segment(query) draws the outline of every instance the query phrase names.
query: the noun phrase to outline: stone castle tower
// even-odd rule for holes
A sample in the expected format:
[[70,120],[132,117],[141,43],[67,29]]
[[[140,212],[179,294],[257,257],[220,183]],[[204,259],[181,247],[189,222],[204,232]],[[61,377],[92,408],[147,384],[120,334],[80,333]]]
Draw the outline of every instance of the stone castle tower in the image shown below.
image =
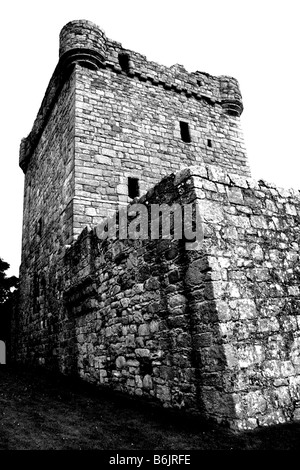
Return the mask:
[[[188,166],[209,163],[241,175],[250,176],[239,120],[243,107],[237,80],[229,77],[215,77],[199,72],[188,74],[180,64],[169,68],[148,62],[144,56],[122,48],[121,44],[109,40],[98,27],[88,21],[73,21],[64,27],[60,35],[60,59],[49,85],[31,133],[21,144],[20,165],[24,172],[26,189],[24,219],[25,226],[31,226],[31,231],[23,230],[23,247],[28,246],[30,240],[34,241],[37,223],[41,225],[46,233],[51,228],[60,233],[64,244],[70,243],[87,224],[96,225],[116,203],[128,203],[129,191],[144,193],[164,176]],[[33,213],[29,208],[33,200],[35,209]]]
[[[87,21],[72,21],[63,28],[60,35],[59,59],[31,132],[20,144],[20,165],[25,175],[20,301],[20,310],[14,323],[15,340],[12,354],[16,360],[38,363],[80,376],[86,380],[160,401],[166,406],[190,409],[242,429],[297,418],[300,358],[298,354],[299,328],[295,309],[299,302],[298,235],[294,228],[299,222],[299,196],[251,179],[239,118],[244,107],[237,81],[229,76],[214,77],[202,72],[188,73],[182,65],[161,66],[111,40],[95,25]],[[136,245],[116,240],[101,244],[91,229],[111,214],[113,210],[140,197],[149,203],[197,202],[205,225],[205,241],[202,251],[187,254],[183,243],[160,240]]]

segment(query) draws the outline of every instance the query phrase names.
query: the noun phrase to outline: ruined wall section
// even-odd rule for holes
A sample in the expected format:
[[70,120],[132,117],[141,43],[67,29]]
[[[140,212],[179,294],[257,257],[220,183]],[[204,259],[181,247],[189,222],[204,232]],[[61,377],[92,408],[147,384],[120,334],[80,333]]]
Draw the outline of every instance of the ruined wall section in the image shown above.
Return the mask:
[[300,326],[299,319],[299,220],[300,198],[298,192],[282,190],[262,181],[258,182],[224,172],[218,168],[202,166],[185,170],[162,181],[154,189],[161,199],[152,200],[152,190],[146,196],[147,201],[164,201],[165,195],[180,194],[176,201],[196,201],[202,218],[205,238],[200,250],[186,251],[183,244],[170,244],[166,241],[122,242],[115,241],[99,243],[93,233],[84,232],[68,253],[66,302],[71,316],[75,318],[75,345],[78,373],[86,380],[133,394],[155,398],[167,406],[184,408],[199,412],[220,422],[226,422],[238,430],[299,419],[300,390],[299,349]]
[[71,76],[64,86],[40,137],[39,141],[28,163],[25,176],[23,228],[22,249],[22,261],[20,269],[20,276],[22,280],[20,287],[21,303],[21,311],[19,317],[24,333],[19,351],[20,356],[28,356],[42,359],[45,355],[43,350],[48,344],[48,337],[52,337],[57,328],[58,308],[52,306],[49,289],[49,284],[54,282],[51,276],[51,266],[55,266],[63,256],[65,245],[71,242],[73,234],[74,157],[74,141],[75,89],[74,76]]
[[[300,336],[299,308],[300,304],[300,271],[299,267],[300,219],[300,196],[299,191],[281,189],[262,181],[257,182],[233,175],[228,175],[218,169],[208,168],[207,180],[195,172],[194,182],[204,223],[207,260],[206,289],[202,289],[203,277],[199,269],[203,264],[193,260],[189,264],[187,275],[187,284],[193,292],[194,300],[191,304],[192,312],[199,317],[199,341],[207,344],[203,351],[210,366],[201,370],[204,383],[203,396],[208,413],[228,416],[233,425],[241,429],[283,422],[300,418],[300,358],[299,354]],[[207,334],[213,318],[218,322],[220,344],[216,347],[213,333]],[[233,421],[228,414],[228,399],[230,395],[235,417]],[[226,361],[226,367],[220,376],[219,370],[224,369],[224,357]]]
[[[102,241],[97,238],[95,230],[89,233],[86,229],[66,254],[66,278],[65,305],[69,312],[69,317],[75,318],[75,345],[78,374],[85,380],[134,395],[159,400],[165,406],[198,410],[196,377],[191,332],[190,318],[187,312],[188,302],[185,292],[185,244],[183,240],[122,240],[114,239]],[[178,189],[174,184],[174,175],[166,178],[139,202],[172,204],[177,201],[181,203],[189,197],[186,191],[181,196]]]

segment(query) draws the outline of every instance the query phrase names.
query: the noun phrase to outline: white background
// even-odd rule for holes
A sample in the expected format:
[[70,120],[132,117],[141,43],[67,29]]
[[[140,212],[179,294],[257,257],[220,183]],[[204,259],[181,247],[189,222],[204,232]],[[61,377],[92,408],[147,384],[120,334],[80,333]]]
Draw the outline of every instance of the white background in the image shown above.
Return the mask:
[[23,174],[18,165],[19,141],[29,133],[50,79],[58,60],[58,41],[60,29],[68,22],[75,19],[87,19],[97,24],[109,38],[121,42],[124,47],[145,54],[148,59],[169,66],[178,62],[191,72],[197,70],[207,72],[213,75],[231,75],[238,79],[243,96],[244,110],[241,119],[253,178],[275,182],[278,186],[300,188],[299,179],[300,160],[299,143],[300,110],[299,77],[300,20],[298,11],[300,5],[298,0],[273,1],[269,0],[160,0],[143,1],[131,0],[90,0],[12,1],[1,2],[0,11],[1,67],[0,80],[1,100],[0,117],[1,121],[0,186],[0,257],[12,265],[9,274],[18,274],[20,258],[23,193]]

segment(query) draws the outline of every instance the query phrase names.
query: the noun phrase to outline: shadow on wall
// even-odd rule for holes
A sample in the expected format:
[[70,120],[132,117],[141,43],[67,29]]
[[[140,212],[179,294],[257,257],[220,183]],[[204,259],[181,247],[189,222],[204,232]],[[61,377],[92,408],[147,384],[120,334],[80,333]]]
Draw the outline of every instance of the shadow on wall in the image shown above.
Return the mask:
[[0,364],[6,364],[6,345],[4,341],[0,340]]
[[[95,233],[84,231],[68,255],[72,268],[68,272],[72,282],[65,294],[68,328],[68,341],[64,356],[65,372],[78,374],[86,380],[111,386],[117,390],[133,393],[132,387],[140,387],[139,394],[150,398],[147,382],[151,383],[152,396],[175,408],[185,408],[222,423],[232,423],[237,419],[231,389],[228,385],[230,375],[219,327],[219,320],[212,280],[214,276],[213,268],[210,266],[206,249],[189,252],[185,251],[185,242],[179,241],[173,243],[168,240],[155,240],[142,243],[125,242],[119,245],[117,241],[99,243]],[[126,305],[117,299],[124,299],[122,291],[126,292]],[[130,320],[126,310],[135,312]],[[95,369],[94,365],[101,361],[101,367]],[[126,334],[130,327],[135,334]],[[99,287],[104,298],[99,299]],[[121,334],[120,323],[125,320]],[[142,350],[148,357],[140,357]],[[155,324],[159,327],[150,332]]]
[[220,423],[233,423],[237,417],[230,387],[228,388],[228,367],[223,343],[220,335],[219,318],[212,279],[214,274],[208,260],[207,250],[203,249],[199,251],[188,251],[184,254],[186,258],[184,264],[186,268],[184,279],[185,291],[188,301],[187,315],[190,321],[190,327],[192,342],[192,358],[195,371],[198,408],[201,413],[208,418],[212,418]]
[[[216,273],[210,263],[207,248],[216,242],[209,236],[200,250],[186,250],[186,240],[182,239],[172,242],[163,239],[127,240],[119,244],[117,239],[98,240],[95,232],[85,229],[66,255],[65,262],[67,285],[64,295],[66,311],[65,320],[68,330],[64,343],[65,352],[63,356],[65,371],[69,373],[73,370],[86,380],[107,385],[119,390],[159,399],[164,405],[187,409],[224,423],[234,422],[237,418],[232,394],[232,390],[224,346],[219,327],[220,322],[214,289]],[[194,197],[194,192],[185,187],[180,195],[172,175],[158,184],[147,197],[148,204],[189,204]],[[152,233],[150,224],[148,233]]]

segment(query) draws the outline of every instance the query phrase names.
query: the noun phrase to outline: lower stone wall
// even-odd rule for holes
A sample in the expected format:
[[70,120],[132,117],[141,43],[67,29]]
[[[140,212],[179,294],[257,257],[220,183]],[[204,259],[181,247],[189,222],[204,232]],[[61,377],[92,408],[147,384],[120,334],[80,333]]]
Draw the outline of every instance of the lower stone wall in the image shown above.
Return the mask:
[[[185,244],[183,240],[121,240],[115,239],[102,241],[97,238],[95,231],[89,232],[85,231],[66,254],[66,276],[69,280],[65,294],[65,301],[70,317],[75,318],[75,336],[78,374],[87,381],[109,386],[135,395],[158,399],[166,406],[185,408],[198,410],[197,390],[190,321],[184,283],[186,267]],[[188,195],[180,196],[177,187],[173,185],[174,175],[157,186],[152,196],[146,198],[148,204],[160,202],[165,203],[181,201]],[[80,253],[91,253],[83,258]],[[165,192],[166,186],[169,186],[169,192]],[[77,263],[73,262],[77,253]]]
[[[189,319],[186,313],[187,300],[184,294],[180,247],[174,246],[170,247],[162,243],[153,244],[151,252],[148,245],[139,248],[133,245],[120,247],[116,241],[101,251],[101,259],[97,260],[99,265],[89,283],[81,291],[82,297],[77,295],[78,290],[65,293],[75,319],[75,327],[77,346],[77,363],[80,376],[91,382],[112,386],[116,389],[140,396],[158,397],[166,406],[178,406],[197,407],[195,395],[195,373],[192,363],[192,351]],[[85,291],[91,292],[87,297]]]
[[[187,273],[189,285],[195,299],[193,304],[194,312],[200,319],[200,343],[206,342],[208,346],[201,351],[211,362],[211,367],[202,369],[202,378],[206,392],[202,391],[207,413],[228,415],[228,395],[233,409],[233,425],[241,429],[284,422],[300,418],[300,296],[299,285],[300,197],[299,192],[277,188],[262,181],[256,182],[224,173],[210,168],[205,179],[199,170],[190,170],[198,199],[205,232],[205,250],[207,258],[207,272],[203,290],[202,262],[192,260]],[[219,334],[218,347],[213,339],[213,323],[216,319]],[[201,295],[197,295],[199,285],[202,290]]]
[[[78,374],[85,380],[131,394],[159,401],[164,406],[191,410],[241,430],[298,419],[300,402],[299,225],[300,193],[282,190],[264,182],[227,174],[214,167],[202,167],[185,169],[180,173],[166,178],[139,200],[150,209],[152,204],[187,204],[192,202],[200,215],[204,237],[193,250],[186,240],[121,240],[116,237],[100,241],[95,230],[84,230],[78,239],[66,252],[62,262],[48,268],[54,275],[48,281],[45,307],[54,304],[49,297],[55,296],[57,323],[56,345],[40,347],[38,363],[56,365],[62,372]],[[24,341],[26,321],[22,321],[19,335]],[[31,336],[27,336],[28,350]],[[48,354],[55,354],[55,362]],[[60,289],[53,287],[51,279]],[[29,359],[19,354],[24,361]]]

